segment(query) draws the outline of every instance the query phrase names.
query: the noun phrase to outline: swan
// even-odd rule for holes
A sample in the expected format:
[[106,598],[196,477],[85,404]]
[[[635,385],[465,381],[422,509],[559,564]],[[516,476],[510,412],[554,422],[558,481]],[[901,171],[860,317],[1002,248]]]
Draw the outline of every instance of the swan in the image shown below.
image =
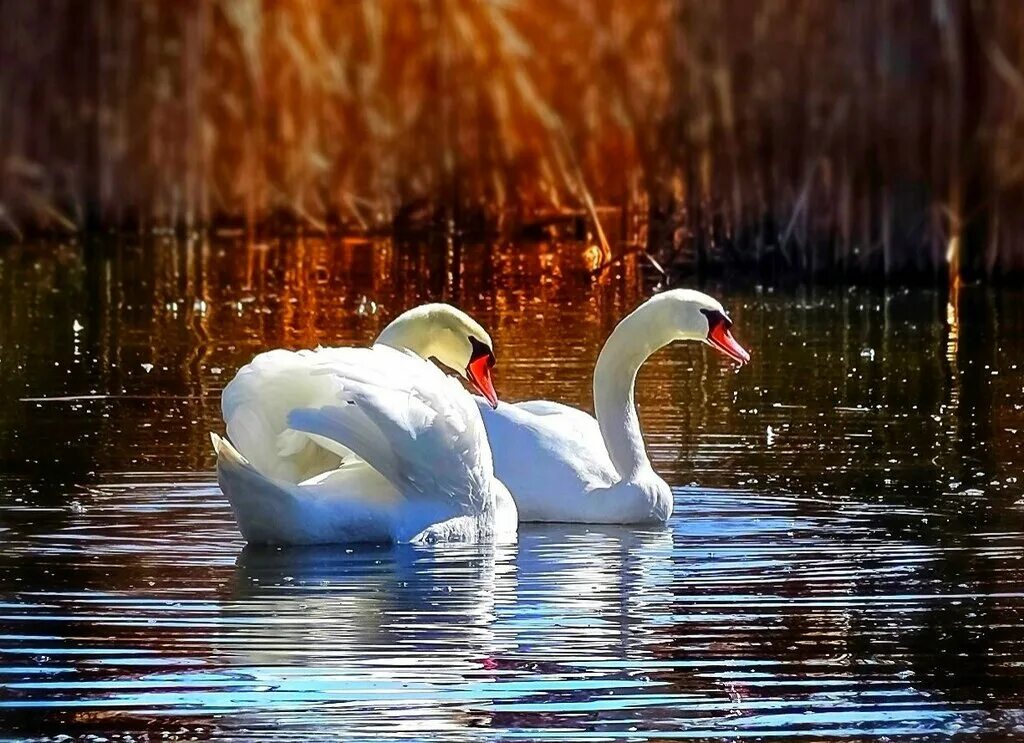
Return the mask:
[[494,477],[491,453],[475,399],[428,358],[468,379],[491,405],[498,404],[489,373],[495,362],[490,337],[476,322],[452,306],[436,304],[409,310],[384,329],[372,347],[321,348],[296,352],[280,349],[264,352],[242,368],[221,394],[227,437],[212,433],[219,484],[230,503],[241,533],[249,543],[298,545],[356,542],[508,541],[515,538],[517,510],[506,488]]
[[492,407],[476,397],[490,443],[497,477],[507,486],[517,505],[520,521],[624,524],[665,522],[671,515],[673,506],[670,486],[654,472],[647,454],[634,402],[634,383],[639,368],[652,353],[678,339],[705,342],[741,365],[749,361],[749,354],[730,334],[732,323],[719,301],[696,290],[678,289],[664,292],[646,301],[618,324],[609,337],[597,360],[593,383],[596,418],[580,410],[554,402],[538,400]]

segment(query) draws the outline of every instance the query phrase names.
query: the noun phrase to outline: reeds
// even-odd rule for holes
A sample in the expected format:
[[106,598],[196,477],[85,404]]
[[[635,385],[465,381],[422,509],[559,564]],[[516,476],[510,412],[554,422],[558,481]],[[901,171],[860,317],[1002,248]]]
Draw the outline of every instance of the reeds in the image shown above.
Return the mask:
[[678,6],[669,75],[673,84],[670,134],[665,145],[672,185],[662,188],[652,216],[677,252],[691,250],[695,261],[713,264],[752,262],[819,277],[859,275],[892,278],[951,274],[968,279],[1019,272],[1024,266],[1020,212],[1024,142],[1021,138],[1024,108],[1024,5],[1002,0],[921,0],[819,3],[812,0],[767,0]]
[[[668,8],[649,0],[601,9],[578,3],[484,3],[465,0],[353,2],[260,2],[249,0],[192,3],[109,0],[91,3],[50,0],[36,4],[3,2],[3,59],[16,62],[0,71],[7,114],[2,137],[6,175],[1,200],[24,221],[63,228],[84,223],[202,224],[217,219],[256,223],[288,217],[318,229],[333,221],[363,231],[386,224],[425,201],[459,215],[476,209],[533,211],[551,207],[593,210],[589,188],[624,204],[636,198],[632,132],[648,122],[633,120],[632,111],[655,112],[664,109],[665,82],[644,83],[653,49],[638,67],[629,61],[632,48],[651,44],[669,17]],[[26,43],[28,33],[42,42]]]
[[817,277],[1006,276],[1024,269],[1024,234],[1019,207],[1024,189],[1024,6],[1015,0],[723,0],[715,3],[660,0],[491,0],[208,0],[0,0],[0,229],[16,236],[38,229],[235,226],[254,232],[290,229],[378,234],[425,229],[496,231],[523,224],[583,220],[606,260],[611,248],[602,228],[618,213],[613,233],[651,249],[661,260],[681,267],[771,270]]

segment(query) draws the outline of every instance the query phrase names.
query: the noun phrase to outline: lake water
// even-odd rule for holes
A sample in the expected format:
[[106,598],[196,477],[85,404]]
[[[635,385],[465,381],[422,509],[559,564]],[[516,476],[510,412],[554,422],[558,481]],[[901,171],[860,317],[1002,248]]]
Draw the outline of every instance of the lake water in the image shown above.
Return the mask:
[[0,738],[96,737],[92,740],[378,738],[635,740],[685,738],[871,737],[936,740],[957,732],[998,740],[1024,733],[1024,457],[1024,293],[964,290],[952,303],[939,291],[707,289],[723,300],[753,361],[740,371],[706,348],[680,343],[656,355],[641,372],[637,396],[653,462],[675,489],[675,514],[664,529],[525,525],[515,546],[345,547],[281,550],[246,550],[215,482],[207,431],[220,430],[219,391],[241,363],[267,347],[368,342],[398,311],[431,298],[457,302],[490,328],[497,347],[496,385],[504,400],[544,397],[588,407],[593,361],[615,321],[650,293],[654,280],[630,261],[592,281],[578,245],[465,249],[306,241],[245,247],[237,241],[179,243],[168,239],[143,246],[132,241],[7,248],[0,259]]

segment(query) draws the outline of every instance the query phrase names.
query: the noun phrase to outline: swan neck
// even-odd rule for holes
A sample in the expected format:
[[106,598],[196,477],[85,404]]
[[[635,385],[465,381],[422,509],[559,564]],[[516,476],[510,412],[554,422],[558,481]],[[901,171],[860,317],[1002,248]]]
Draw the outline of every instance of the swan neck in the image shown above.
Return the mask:
[[404,316],[400,316],[383,329],[376,339],[375,344],[384,345],[399,350],[408,350],[423,358],[428,358],[431,352],[431,334],[423,333],[420,318],[415,319]]
[[632,481],[642,472],[651,468],[638,418],[634,397],[635,380],[640,366],[655,352],[679,337],[668,317],[661,317],[665,312],[660,303],[651,301],[641,306],[617,325],[599,355],[594,376],[594,396],[596,417],[612,463],[623,480]]

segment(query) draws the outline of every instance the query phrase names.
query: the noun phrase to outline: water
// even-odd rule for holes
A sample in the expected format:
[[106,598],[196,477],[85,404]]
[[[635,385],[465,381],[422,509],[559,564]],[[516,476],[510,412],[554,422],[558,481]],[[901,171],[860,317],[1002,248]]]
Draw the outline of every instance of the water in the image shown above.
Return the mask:
[[247,249],[229,240],[213,243],[118,243],[14,248],[0,258],[0,729],[9,738],[231,739],[380,738],[636,740],[682,738],[873,737],[936,740],[957,732],[999,740],[1024,732],[1024,589],[1021,443],[1024,430],[1024,294],[965,290],[952,305],[938,292],[710,290],[724,300],[754,361],[738,372],[707,349],[679,344],[658,354],[641,372],[637,396],[654,463],[674,487],[676,512],[666,528],[524,527],[517,546],[345,547],[286,550],[245,550],[212,476],[207,430],[219,429],[218,392],[239,365],[263,348],[368,341],[396,311],[428,298],[454,299],[492,329],[498,351],[497,386],[504,398],[549,397],[589,407],[590,372],[601,343],[617,318],[641,300],[653,282],[632,262],[592,282],[576,246],[433,251],[422,247],[304,242]]

